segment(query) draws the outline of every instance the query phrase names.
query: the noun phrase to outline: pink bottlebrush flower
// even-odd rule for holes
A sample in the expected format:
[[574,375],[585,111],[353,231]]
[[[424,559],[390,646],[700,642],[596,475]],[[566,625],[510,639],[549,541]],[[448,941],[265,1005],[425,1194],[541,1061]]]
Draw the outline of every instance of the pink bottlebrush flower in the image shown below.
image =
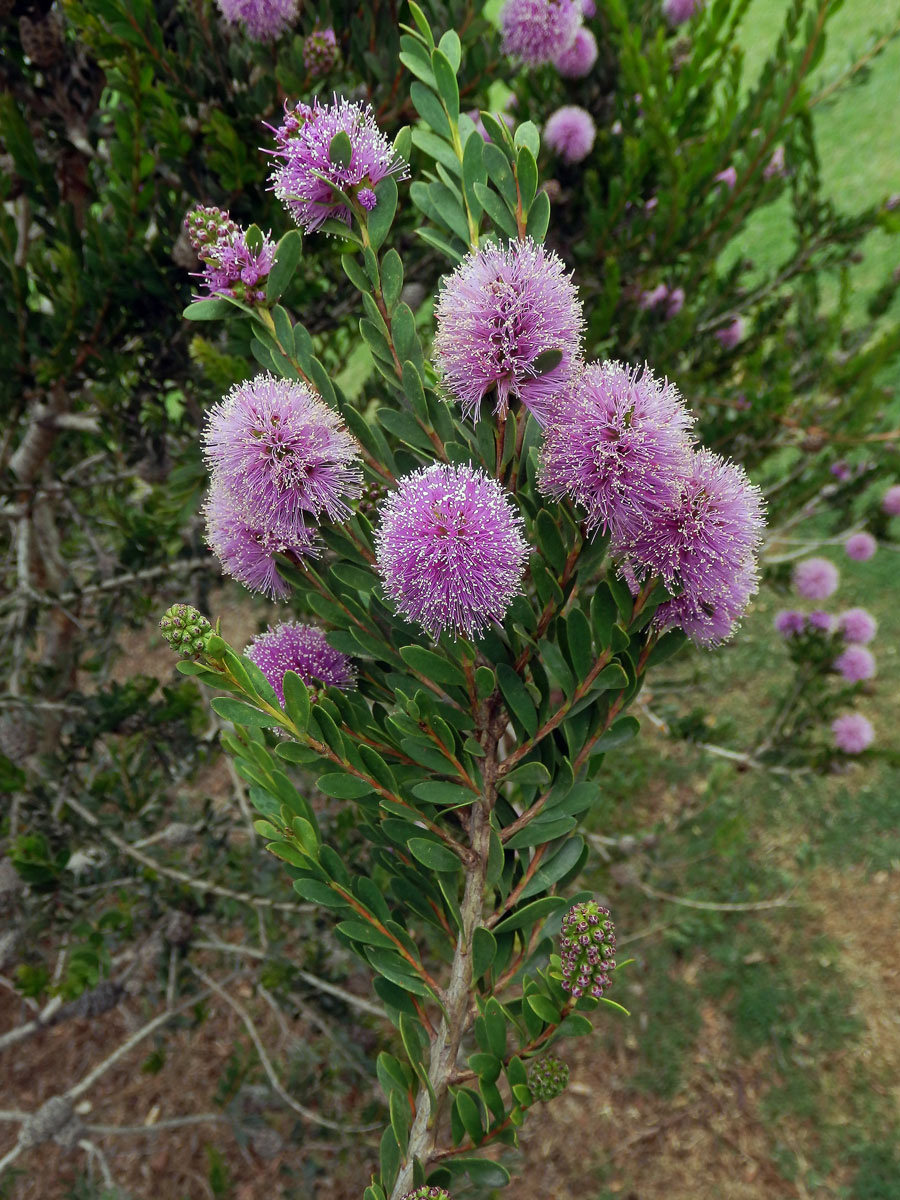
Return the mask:
[[[271,177],[274,192],[290,211],[295,221],[307,232],[314,230],[329,218],[351,223],[350,197],[356,197],[364,207],[372,207],[375,186],[389,175],[407,176],[408,167],[378,127],[371,106],[350,102],[335,95],[333,104],[322,104],[316,96],[310,105],[299,103],[292,109],[286,106],[283,124],[275,131],[276,148],[272,153],[279,160]],[[349,137],[350,151],[348,159],[332,160],[332,140],[343,132]],[[337,188],[348,200],[336,195],[332,188]]]
[[800,561],[795,567],[793,573],[793,581],[796,591],[804,598],[810,600],[825,600],[834,593],[838,586],[840,577],[837,568],[828,560],[819,556]]
[[247,231],[242,229],[221,209],[198,206],[187,214],[185,224],[191,244],[203,264],[202,280],[208,295],[237,298],[251,305],[265,303],[264,285],[274,262],[276,247],[268,234],[261,234],[250,244]]
[[874,657],[868,649],[861,645],[851,644],[840,654],[833,664],[834,669],[842,675],[844,679],[851,683],[861,682],[874,676],[876,671],[876,665]]
[[877,621],[868,611],[860,607],[847,609],[837,617],[837,626],[845,641],[852,644],[866,644],[873,640],[877,632]]
[[615,969],[616,937],[608,909],[592,900],[574,904],[563,917],[560,936],[561,986],[573,999],[589,996],[599,999],[610,986],[610,974]]
[[249,517],[242,501],[215,477],[211,483],[204,508],[207,544],[220,560],[223,570],[251,591],[261,593],[272,599],[286,599],[291,587],[278,572],[275,556],[280,553],[299,559],[318,557],[311,529],[302,527],[293,532],[268,521],[262,522]]
[[588,531],[612,532],[620,540],[642,522],[649,508],[675,500],[680,477],[689,469],[692,418],[674,384],[656,378],[647,366],[641,371],[611,361],[589,365],[580,376],[575,377],[554,404],[543,447],[539,486],[544,493],[559,499],[566,495],[585,511]]
[[500,13],[503,53],[532,67],[551,62],[570,47],[582,22],[582,10],[578,0],[508,0]]
[[714,182],[720,182],[725,184],[729,191],[733,190],[736,184],[737,178],[737,170],[733,165],[726,168],[714,176]]
[[572,79],[581,78],[589,74],[598,57],[598,48],[595,36],[588,28],[581,27],[577,31],[571,46],[554,60],[554,64],[562,77]]
[[358,465],[359,445],[343,424],[341,417],[304,384],[262,374],[237,386],[208,412],[203,437],[206,461],[218,480],[237,498],[251,521],[266,525],[271,522],[292,535],[303,527],[306,516],[325,514],[333,520],[347,519],[351,512],[345,500],[360,495],[362,478]]
[[763,176],[767,180],[777,177],[783,177],[785,174],[785,148],[782,143],[776,147],[763,172]]
[[[350,658],[328,644],[324,632],[317,627],[296,622],[282,622],[254,638],[244,650],[244,655],[258,666],[278,696],[280,703],[284,706],[283,678],[287,671],[294,671],[311,690],[314,686],[314,680],[320,680],[325,687],[333,687],[346,691],[355,686],[355,672]],[[311,699],[318,698],[314,691]]]
[[[579,367],[583,318],[577,290],[560,257],[529,239],[504,246],[489,245],[468,255],[442,284],[435,311],[437,327],[433,349],[435,362],[446,390],[461,404],[464,416],[478,419],[481,402],[488,393],[495,392],[494,413],[505,414],[511,397],[519,399],[542,424],[550,402]],[[562,356],[555,363],[549,359],[557,354]]]
[[549,117],[544,127],[544,139],[549,149],[566,163],[571,164],[581,162],[590,152],[593,146],[596,134],[596,128],[592,117],[585,109],[572,105],[559,108]]
[[758,585],[756,561],[764,523],[764,504],[760,490],[751,483],[742,468],[703,448],[691,454],[674,490],[662,505],[649,508],[642,524],[620,548],[625,554],[625,564],[638,581],[659,577],[670,589],[681,589],[677,597],[660,605],[655,620],[659,628],[679,626],[699,644],[715,644],[729,637]]
[[715,331],[714,335],[724,350],[730,350],[736,347],[743,339],[745,335],[745,323],[743,317],[737,316],[729,324]]
[[274,41],[297,20],[298,0],[216,0],[224,18],[231,24],[243,23],[247,34],[253,41],[266,42]]
[[900,515],[900,483],[890,487],[882,498],[881,506],[883,512],[890,516]]
[[833,617],[828,613],[820,609],[815,609],[810,612],[806,618],[807,627],[821,632],[828,633],[832,631],[834,623]]
[[670,25],[678,25],[691,19],[702,6],[702,0],[663,0],[663,13]]
[[334,29],[330,26],[322,29],[316,29],[304,39],[302,52],[304,65],[306,69],[313,78],[320,78],[328,74],[333,70],[340,58],[340,54]]
[[385,590],[401,615],[422,625],[436,641],[444,629],[473,638],[480,637],[491,622],[501,620],[519,590],[529,549],[523,537],[523,523],[514,502],[497,480],[472,466],[436,463],[402,478],[397,489],[389,494],[380,508],[381,519],[375,535],[377,564]]
[[786,638],[802,634],[806,623],[804,614],[798,610],[781,610],[776,614],[773,624],[776,631],[782,636]]
[[869,532],[862,531],[849,536],[844,544],[844,549],[850,559],[857,561],[866,561],[872,558],[877,550],[877,541]]
[[874,741],[874,730],[870,722],[863,715],[856,713],[849,713],[840,716],[833,721],[831,727],[836,747],[847,754],[860,754]]
[[665,316],[667,320],[671,320],[679,314],[684,306],[685,298],[685,292],[683,288],[678,287],[669,291],[666,303]]

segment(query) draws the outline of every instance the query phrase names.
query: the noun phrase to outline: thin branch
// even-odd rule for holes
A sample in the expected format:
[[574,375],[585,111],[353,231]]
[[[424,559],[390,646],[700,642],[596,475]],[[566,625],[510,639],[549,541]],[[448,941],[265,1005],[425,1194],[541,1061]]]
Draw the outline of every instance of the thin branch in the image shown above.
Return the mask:
[[341,1123],[322,1116],[299,1103],[287,1092],[279,1079],[269,1058],[256,1027],[245,1008],[200,968],[193,964],[188,964],[190,969],[207,987],[221,998],[241,1019],[253,1043],[260,1061],[274,1091],[285,1104],[301,1117],[308,1121],[344,1134],[369,1132],[381,1127],[378,1123],[362,1126]]

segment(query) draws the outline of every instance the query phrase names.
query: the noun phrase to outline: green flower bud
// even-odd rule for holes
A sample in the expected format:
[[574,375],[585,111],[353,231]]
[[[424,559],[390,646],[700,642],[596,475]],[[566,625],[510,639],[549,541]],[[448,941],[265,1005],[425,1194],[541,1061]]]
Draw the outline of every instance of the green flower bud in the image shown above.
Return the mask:
[[186,658],[195,658],[204,652],[208,638],[212,632],[210,622],[192,606],[185,604],[174,604],[167,610],[160,622],[160,629],[164,638],[177,653]]
[[575,904],[563,918],[560,941],[561,957],[562,987],[574,1000],[586,996],[601,998],[610,985],[610,974],[615,968],[616,939],[614,926],[609,917],[609,910],[592,900]]
[[431,1187],[427,1185],[422,1186],[406,1194],[401,1200],[452,1200],[449,1194],[443,1189],[439,1187]]
[[569,1081],[569,1067],[555,1055],[547,1055],[532,1062],[528,1075],[528,1086],[531,1091],[535,1101],[548,1102],[562,1093]]

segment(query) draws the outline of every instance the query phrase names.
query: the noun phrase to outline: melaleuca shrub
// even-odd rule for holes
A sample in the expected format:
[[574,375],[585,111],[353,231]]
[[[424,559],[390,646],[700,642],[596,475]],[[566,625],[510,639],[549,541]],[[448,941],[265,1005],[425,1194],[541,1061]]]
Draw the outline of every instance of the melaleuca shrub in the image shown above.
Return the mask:
[[[199,659],[179,662],[179,671],[220,692],[211,705],[235,729],[224,737],[257,811],[256,831],[286,868],[294,891],[333,923],[332,936],[364,962],[399,1040],[378,1059],[389,1111],[367,1200],[446,1195],[457,1185],[500,1186],[509,1174],[481,1149],[512,1140],[536,1099],[550,1104],[566,1084],[567,1069],[548,1046],[591,1028],[590,1013],[614,1010],[615,934],[608,909],[590,899],[566,899],[587,855],[576,825],[600,795],[605,751],[639,733],[629,709],[650,670],[689,640],[710,645],[731,637],[756,584],[765,505],[741,468],[699,445],[688,400],[668,377],[611,360],[591,362],[583,337],[591,317],[569,263],[545,247],[552,209],[539,178],[540,137],[532,122],[507,123],[482,113],[484,135],[459,108],[462,45],[453,31],[436,40],[423,12],[411,5],[413,23],[400,45],[416,79],[410,94],[426,125],[389,134],[371,106],[344,98],[287,100],[282,121],[266,134],[272,183],[289,229],[274,241],[262,300],[221,289],[186,308],[189,321],[224,321],[225,338],[249,345],[257,367],[209,412],[201,432],[209,472],[205,536],[225,571],[287,612],[241,651],[228,644],[226,628],[207,635]],[[359,294],[359,330],[374,370],[351,397],[329,369],[329,330],[315,339],[288,298],[301,251],[294,223],[306,232],[305,256],[338,237],[341,270]],[[405,301],[406,247],[400,234],[410,198],[429,219],[419,239],[447,256],[447,270],[418,316]],[[350,862],[322,824],[323,804],[346,810],[368,850]],[[236,234],[221,220],[226,249]]]

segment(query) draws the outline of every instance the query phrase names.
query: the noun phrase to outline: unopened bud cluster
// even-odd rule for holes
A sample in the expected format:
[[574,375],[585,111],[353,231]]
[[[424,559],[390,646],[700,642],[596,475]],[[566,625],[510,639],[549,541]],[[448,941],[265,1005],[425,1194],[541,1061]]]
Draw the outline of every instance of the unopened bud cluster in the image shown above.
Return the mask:
[[616,967],[615,958],[616,943],[614,926],[610,918],[608,909],[593,900],[575,904],[563,918],[560,943],[561,955],[562,987],[574,998],[589,996],[599,999],[610,984],[609,974]]
[[528,1075],[528,1086],[535,1101],[546,1102],[554,1099],[564,1091],[569,1081],[569,1068],[562,1060],[553,1055],[547,1055],[531,1063]]
[[198,206],[186,215],[185,225],[191,245],[200,258],[205,258],[204,251],[210,247],[214,247],[222,240],[230,241],[239,234],[239,227],[225,210],[211,206]]
[[304,65],[308,72],[315,78],[322,77],[330,73],[337,63],[340,56],[335,33],[332,27],[315,30],[304,39],[302,52]]
[[160,628],[163,637],[175,651],[184,657],[193,658],[204,652],[207,640],[212,631],[211,623],[192,606],[185,604],[175,604],[168,609],[160,621]]
[[410,1192],[406,1193],[402,1200],[452,1200],[448,1192],[439,1187],[432,1187],[427,1185],[423,1185],[418,1188]]

